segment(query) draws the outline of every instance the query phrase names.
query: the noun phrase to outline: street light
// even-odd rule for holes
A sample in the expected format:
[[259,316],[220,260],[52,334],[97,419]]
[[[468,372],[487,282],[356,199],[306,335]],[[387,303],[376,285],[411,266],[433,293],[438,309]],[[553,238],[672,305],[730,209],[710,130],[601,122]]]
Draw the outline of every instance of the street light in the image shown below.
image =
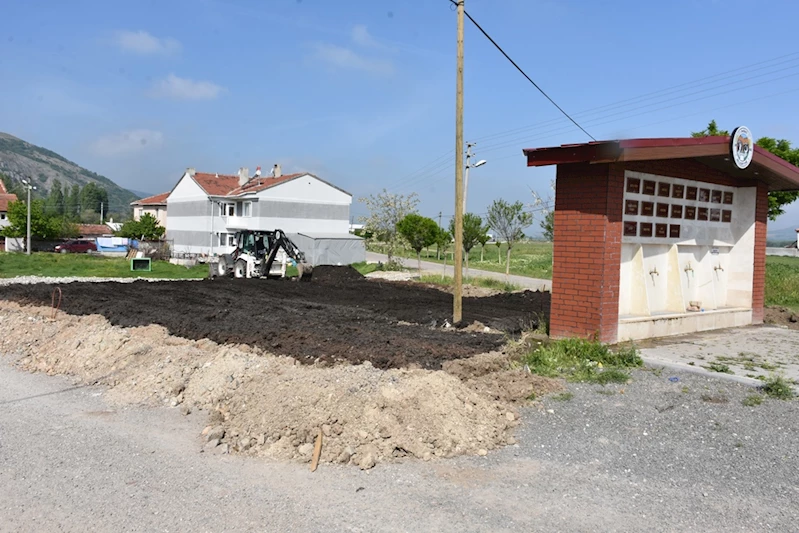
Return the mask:
[[467,210],[468,181],[469,171],[470,168],[476,168],[486,164],[487,161],[483,159],[478,161],[472,165],[470,162],[470,158],[474,155],[471,152],[471,146],[475,143],[469,143],[466,156],[466,164],[464,178],[464,188],[463,209],[463,213],[466,214]]
[[28,181],[23,179],[22,182],[27,190],[27,241],[26,254],[29,255],[31,254],[31,191],[37,188]]

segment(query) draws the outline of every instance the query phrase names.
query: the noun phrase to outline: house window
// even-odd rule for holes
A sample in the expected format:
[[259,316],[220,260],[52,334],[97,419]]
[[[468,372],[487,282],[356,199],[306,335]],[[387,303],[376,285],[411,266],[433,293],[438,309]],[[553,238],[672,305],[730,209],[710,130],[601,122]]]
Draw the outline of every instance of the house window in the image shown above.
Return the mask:
[[236,245],[235,240],[235,234],[227,233],[219,233],[219,245],[223,247],[227,246],[231,247]]
[[6,218],[6,213],[0,213],[0,220],[5,220]]
[[235,210],[236,206],[235,203],[223,203],[221,204],[222,208],[222,216],[228,217],[233,216],[235,216]]
[[247,217],[251,217],[252,207],[252,202],[243,202],[243,211],[242,216]]

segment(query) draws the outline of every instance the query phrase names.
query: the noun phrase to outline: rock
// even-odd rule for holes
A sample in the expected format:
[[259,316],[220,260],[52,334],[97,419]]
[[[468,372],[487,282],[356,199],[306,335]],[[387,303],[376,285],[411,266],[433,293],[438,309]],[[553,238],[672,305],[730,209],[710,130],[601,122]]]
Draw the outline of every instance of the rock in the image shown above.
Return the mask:
[[192,412],[191,407],[185,404],[183,404],[181,408],[181,412],[184,416],[188,416]]
[[225,455],[230,453],[230,445],[226,443],[222,443],[214,449],[214,453],[222,455],[222,454],[226,454]]
[[213,451],[220,443],[221,442],[217,439],[214,439],[207,441],[203,448],[203,451],[208,452]]
[[343,427],[339,424],[334,424],[331,429],[332,433],[336,435],[341,435],[343,431]]
[[220,440],[225,437],[225,429],[221,426],[215,426],[206,433],[206,441],[210,441],[215,439]]
[[297,449],[298,453],[305,458],[309,459],[312,454],[314,449],[314,445],[310,443],[302,443]]
[[792,323],[797,323],[795,322],[799,321],[799,316],[796,314],[791,314],[790,318],[789,316],[789,321]]
[[266,440],[266,435],[267,434],[263,433],[257,437],[257,443],[259,446],[263,446],[265,444]]
[[358,437],[362,440],[366,440],[369,436],[369,435],[366,431],[362,430],[359,430],[357,433]]
[[339,454],[337,458],[337,462],[343,464],[345,464],[349,462],[352,456],[351,449],[348,447]]
[[516,420],[516,415],[512,412],[509,411],[505,413],[506,419],[511,422]]
[[488,453],[486,449],[479,449],[477,453],[477,455],[482,456],[487,456],[487,452]]
[[329,437],[331,433],[331,426],[327,424],[323,424],[321,430],[322,428],[322,433],[323,433],[325,437]]
[[245,437],[239,440],[239,450],[241,451],[245,451],[249,449],[252,445],[252,442],[250,437]]
[[380,438],[387,439],[391,437],[391,433],[389,429],[386,427],[382,427],[379,429],[379,433],[378,433]]
[[375,466],[376,462],[374,454],[370,452],[366,452],[360,459],[358,465],[361,470],[367,470],[372,468]]

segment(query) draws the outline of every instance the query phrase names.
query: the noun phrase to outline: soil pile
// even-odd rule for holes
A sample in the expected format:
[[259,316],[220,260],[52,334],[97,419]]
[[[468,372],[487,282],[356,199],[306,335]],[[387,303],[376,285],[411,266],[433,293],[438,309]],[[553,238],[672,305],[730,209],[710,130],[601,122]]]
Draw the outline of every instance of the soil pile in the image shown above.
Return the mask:
[[[450,372],[422,370],[377,369],[369,363],[329,367],[301,365],[291,358],[273,356],[248,346],[223,346],[207,339],[194,341],[171,336],[163,327],[154,325],[126,329],[114,326],[101,316],[72,316],[61,313],[53,321],[51,308],[20,307],[12,303],[0,302],[0,326],[5,333],[0,341],[0,352],[18,357],[19,365],[28,370],[76,376],[83,383],[108,385],[111,402],[178,406],[186,411],[201,409],[210,413],[211,425],[206,433],[206,451],[229,451],[304,461],[310,460],[315,436],[323,431],[322,462],[351,463],[368,469],[377,462],[405,456],[425,459],[466,454],[479,454],[514,441],[510,431],[518,423],[513,401],[559,387],[552,381],[535,382],[521,370],[514,370],[501,354],[491,354],[469,361],[448,364]],[[501,376],[515,375],[518,382],[526,380],[529,388],[504,391]]]
[[764,323],[774,325],[786,327],[790,329],[799,329],[799,314],[787,308],[779,307],[766,307],[764,315]]
[[[248,344],[274,354],[291,356],[303,363],[348,361],[357,364],[368,361],[380,369],[416,367],[439,370],[443,361],[494,351],[504,345],[504,336],[446,329],[452,313],[452,297],[436,289],[409,282],[391,282],[354,277],[343,267],[322,268],[320,282],[315,274],[311,282],[224,279],[186,282],[72,283],[63,285],[62,311],[75,315],[101,314],[115,325],[134,327],[157,324],[165,327],[171,334],[195,340],[207,338],[221,344]],[[479,321],[493,330],[512,333],[534,328],[549,311],[549,293],[525,291],[482,298],[463,298],[463,324]],[[50,306],[54,286],[46,284],[5,286],[0,289],[0,298],[28,304]]]
[[345,266],[329,266],[323,265],[314,267],[313,276],[313,281],[317,283],[338,284],[343,284],[361,281],[367,279],[355,269],[349,265]]

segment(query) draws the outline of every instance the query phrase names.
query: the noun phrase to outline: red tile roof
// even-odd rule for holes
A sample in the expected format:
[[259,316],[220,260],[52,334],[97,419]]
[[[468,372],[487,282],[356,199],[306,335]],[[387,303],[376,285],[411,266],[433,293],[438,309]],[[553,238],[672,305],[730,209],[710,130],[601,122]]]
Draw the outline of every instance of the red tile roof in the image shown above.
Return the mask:
[[[0,212],[7,212],[8,208],[8,204],[12,202],[17,201],[17,196],[14,194],[1,193],[0,196]],[[0,185],[2,185],[2,182],[0,182]]]
[[78,228],[80,235],[84,237],[89,236],[99,236],[112,234],[113,232],[109,227],[105,225],[95,224],[78,224]]
[[301,176],[307,175],[307,173],[297,173],[293,174],[284,175],[278,178],[266,177],[256,177],[251,179],[243,186],[235,188],[227,193],[228,196],[236,196],[244,194],[259,192],[277,185],[294,179]]
[[131,205],[137,206],[150,205],[166,205],[166,200],[170,193],[171,192],[167,192],[152,196],[131,202]]
[[196,172],[193,178],[197,183],[208,195],[215,196],[223,196],[228,194],[232,190],[239,186],[238,176],[232,175],[213,174]]

